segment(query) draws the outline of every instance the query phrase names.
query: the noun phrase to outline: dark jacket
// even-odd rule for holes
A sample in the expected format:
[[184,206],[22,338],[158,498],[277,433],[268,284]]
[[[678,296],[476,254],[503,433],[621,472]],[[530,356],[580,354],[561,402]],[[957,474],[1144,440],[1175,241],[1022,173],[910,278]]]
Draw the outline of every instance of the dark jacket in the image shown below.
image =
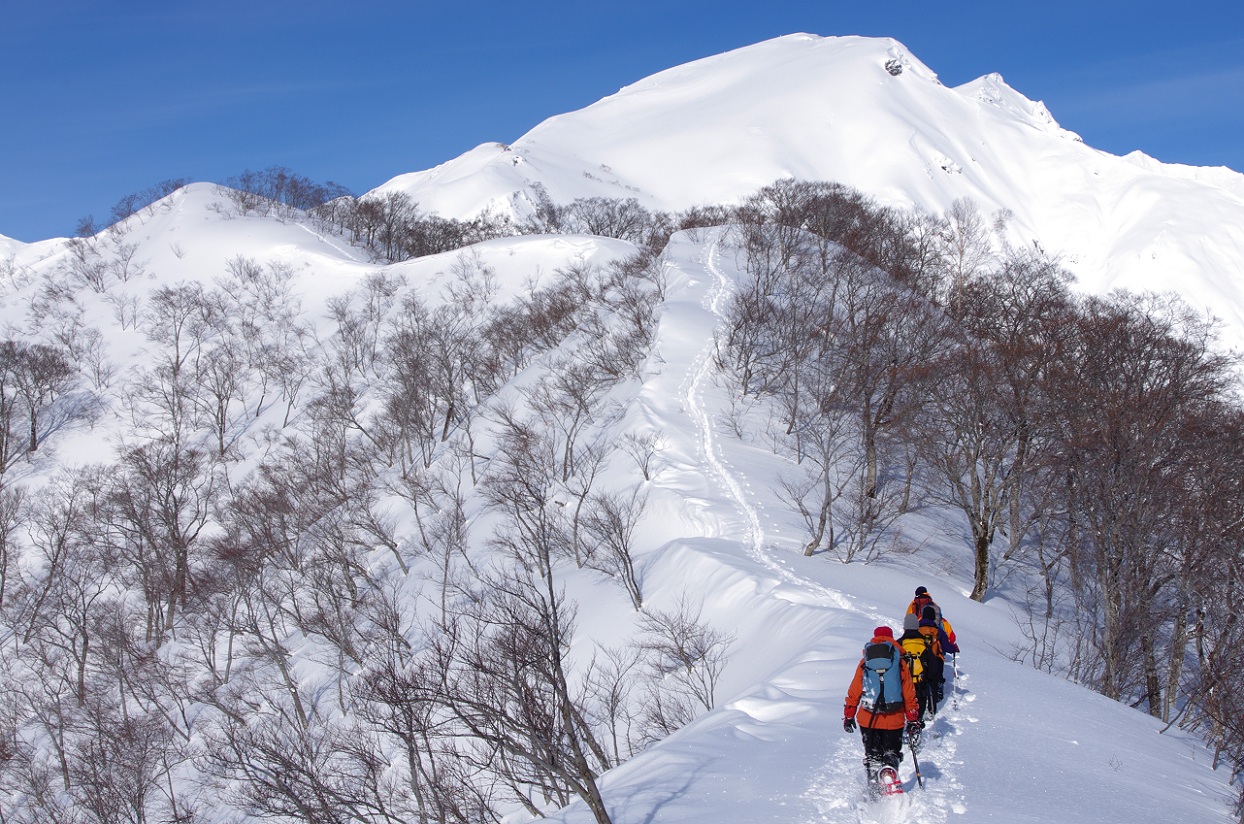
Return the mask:
[[943,655],[947,653],[954,654],[959,651],[957,646],[937,622],[932,620],[922,619],[919,625],[922,633],[931,635],[935,633],[940,650]]

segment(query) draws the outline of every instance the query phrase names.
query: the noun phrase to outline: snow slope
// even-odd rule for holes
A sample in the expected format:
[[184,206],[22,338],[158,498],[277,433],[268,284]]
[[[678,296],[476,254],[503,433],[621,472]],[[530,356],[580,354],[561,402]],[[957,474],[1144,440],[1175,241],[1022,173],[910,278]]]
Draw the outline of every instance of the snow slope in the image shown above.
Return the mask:
[[[671,278],[657,349],[666,367],[643,386],[644,406],[670,439],[663,454],[677,456],[653,482],[672,511],[693,512],[698,534],[667,532],[646,573],[658,583],[652,596],[658,604],[684,585],[706,599],[705,613],[739,633],[720,707],[606,776],[606,796],[617,822],[746,822],[753,824],[852,822],[1200,822],[1229,821],[1229,774],[1210,770],[1210,755],[1199,743],[1129,708],[1011,660],[1020,636],[1004,598],[978,605],[965,597],[971,585],[968,553],[935,534],[912,537],[945,552],[946,562],[934,570],[927,555],[868,565],[847,565],[799,554],[797,526],[773,493],[773,456],[727,435],[720,423],[729,400],[712,380],[703,332],[716,325],[723,298],[740,274],[719,239],[697,244],[681,234],[667,253]],[[927,586],[953,621],[962,647],[959,679],[918,758],[925,787],[918,787],[909,754],[899,772],[908,793],[901,801],[864,802],[860,739],[841,730],[842,704],[861,647],[879,623],[901,630],[903,611],[916,585]],[[586,810],[570,809],[552,819],[570,824],[592,821]]]
[[[964,544],[930,520],[913,521],[902,538],[922,551],[889,555],[881,563],[843,565],[825,556],[806,558],[799,552],[801,527],[774,489],[783,464],[758,443],[758,424],[744,423],[748,438],[740,441],[726,424],[734,399],[713,379],[712,340],[741,267],[718,229],[676,235],[662,258],[668,283],[655,347],[642,383],[632,389],[617,430],[661,435],[650,483],[634,471],[614,470],[609,487],[646,487],[651,500],[636,541],[647,605],[670,610],[683,596],[703,605],[703,618],[735,638],[717,692],[717,708],[603,777],[604,796],[617,824],[884,822],[1092,821],[1096,824],[1181,821],[1227,822],[1232,792],[1226,770],[1213,771],[1204,746],[1134,710],[1011,660],[1021,638],[1005,596],[980,604],[968,600],[971,560]],[[80,290],[83,322],[103,329],[117,372],[104,397],[115,412],[51,437],[19,480],[36,484],[57,468],[103,460],[129,432],[122,426],[123,378],[144,365],[143,341],[114,322],[120,292],[143,298],[155,287],[193,280],[209,285],[236,253],[287,265],[294,271],[292,307],[327,335],[326,304],[376,274],[404,275],[406,288],[433,293],[452,276],[456,253],[386,267],[364,263],[348,248],[299,224],[267,218],[223,218],[215,187],[193,186],[137,218],[128,235],[139,246],[145,274],[109,287],[112,298]],[[960,678],[919,759],[925,787],[917,788],[910,756],[900,772],[908,795],[882,803],[864,803],[860,740],[841,729],[842,701],[862,644],[879,623],[901,628],[902,613],[916,585],[927,585],[955,624],[962,648]],[[515,294],[534,278],[575,262],[601,263],[630,251],[625,243],[586,237],[530,237],[492,241],[471,251],[495,269],[501,290]],[[570,575],[568,590],[580,606],[580,645],[620,643],[636,614],[614,586]],[[24,308],[39,283],[3,292],[0,326],[22,329]],[[250,424],[249,448],[261,450],[272,414]],[[587,810],[573,804],[550,819],[574,824],[591,820]],[[309,690],[321,676],[310,646],[302,665]]]
[[[735,636],[715,709],[602,778],[616,824],[888,822],[1230,822],[1231,777],[1200,743],[1135,711],[1011,660],[1022,639],[1005,596],[980,605],[967,599],[971,559],[962,542],[933,518],[910,521],[901,541],[922,551],[851,566],[799,553],[800,526],[774,490],[781,463],[753,440],[738,440],[726,421],[738,409],[711,370],[712,339],[741,268],[720,232],[678,233],[663,257],[668,283],[655,353],[627,405],[618,431],[660,433],[648,510],[638,538],[647,603],[667,608],[685,594],[704,602],[704,617]],[[781,175],[840,180],[891,202],[940,209],[961,194],[1016,212],[1016,225],[1070,256],[1090,289],[1121,285],[1178,287],[1193,300],[1199,294],[1243,329],[1240,287],[1226,261],[1241,259],[1242,178],[1232,172],[1164,166],[1142,157],[1115,158],[1085,146],[994,75],[950,90],[895,41],[793,35],[654,75],[579,113],[552,118],[509,147],[485,146],[436,168],[389,182],[444,215],[467,215],[487,206],[519,209],[537,181],[558,200],[587,195],[635,196],[651,207],[670,208],[739,197]],[[238,254],[290,267],[297,312],[327,335],[327,303],[375,274],[402,275],[407,289],[434,291],[450,279],[457,253],[386,266],[367,263],[357,251],[302,224],[252,216],[225,218],[218,189],[200,183],[131,218],[127,228],[142,275],[109,286],[110,297],[80,290],[81,323],[102,330],[119,376],[143,365],[143,340],[116,320],[126,294],[142,300],[154,287],[189,280],[210,284]],[[908,794],[893,803],[864,804],[859,739],[841,729],[842,700],[861,646],[878,624],[900,627],[903,610],[917,585],[928,586],[958,630],[962,651],[958,683],[919,760],[925,788],[916,787],[910,755],[900,771]],[[492,241],[475,249],[511,295],[562,265],[616,259],[631,250],[626,243],[586,237],[531,237]],[[64,262],[64,243],[3,245],[0,249],[27,273],[0,283],[0,327],[35,338],[52,332],[29,327],[26,309],[44,275]],[[116,413],[51,438],[23,479],[46,477],[57,467],[104,459],[126,433]],[[574,581],[585,642],[615,643],[635,618],[616,588]],[[592,820],[574,804],[550,819],[573,824]],[[611,486],[641,486],[638,472],[617,472]],[[272,413],[250,425],[256,452]],[[117,377],[106,401],[119,410],[124,383]],[[904,68],[894,76],[884,66],[893,59]]]
[[639,81],[584,109],[550,118],[509,145],[487,144],[430,170],[397,176],[375,191],[404,190],[426,210],[452,217],[472,216],[485,208],[521,216],[529,211],[533,184],[542,184],[557,203],[590,196],[636,198],[649,209],[677,210],[700,204],[735,202],[778,178],[838,181],[867,192],[885,204],[942,212],[955,198],[969,197],[986,213],[1010,210],[1016,243],[1036,243],[1062,258],[1086,290],[1177,290],[1196,308],[1217,314],[1231,326],[1230,344],[1244,343],[1244,277],[1244,176],[1228,169],[1200,169],[1162,164],[1136,153],[1122,158],[1091,148],[1056,123],[1043,104],[1029,100],[994,73],[952,89],[941,84],[933,71],[893,39],[793,34],[679,66]]

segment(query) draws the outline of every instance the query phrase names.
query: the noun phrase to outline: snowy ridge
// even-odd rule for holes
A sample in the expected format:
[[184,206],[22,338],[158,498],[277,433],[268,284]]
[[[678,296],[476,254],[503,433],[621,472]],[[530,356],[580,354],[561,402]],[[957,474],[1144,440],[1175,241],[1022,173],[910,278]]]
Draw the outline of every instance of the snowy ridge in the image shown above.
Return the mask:
[[[695,418],[705,462],[720,480],[747,522],[744,543],[749,554],[756,560],[775,572],[786,582],[817,594],[820,602],[844,609],[860,610],[858,606],[838,592],[821,586],[793,571],[782,562],[782,550],[766,542],[765,532],[756,509],[759,499],[746,481],[725,463],[718,448],[716,429],[705,407],[705,383],[710,376],[710,355],[715,346],[712,337],[693,370],[694,377],[687,395],[687,405]],[[725,230],[717,229],[703,250],[703,268],[715,280],[706,301],[706,306],[712,313],[719,327],[726,323],[725,308],[726,300],[733,291],[734,282],[723,272],[721,251]],[[886,620],[884,615],[863,612],[877,622]]]
[[1088,292],[1105,292],[1115,287],[1178,292],[1194,307],[1222,314],[1231,328],[1228,344],[1244,343],[1244,318],[1232,308],[1244,304],[1239,268],[1244,240],[1244,175],[1227,169],[1191,169],[1133,156],[1122,158],[1091,148],[1059,125],[1046,107],[1008,86],[996,72],[951,89],[895,39],[795,34],[752,45],[660,72],[581,110],[549,118],[504,148],[483,146],[430,171],[396,177],[375,191],[403,190],[426,209],[450,217],[469,217],[485,209],[525,217],[531,211],[536,183],[561,204],[582,197],[636,198],[645,208],[675,211],[697,205],[738,202],[760,187],[782,178],[836,181],[864,191],[887,205],[941,212],[960,196],[974,200],[984,214],[1007,210],[1015,244],[1035,244],[1061,258]]
[[[657,821],[667,824],[718,821],[778,824],[944,822],[1038,822],[1084,820],[1103,822],[1221,821],[1226,824],[1227,776],[1209,771],[1209,754],[1196,742],[1150,718],[1011,660],[1008,654],[1021,640],[1005,602],[972,603],[955,574],[931,574],[901,562],[841,565],[825,558],[803,558],[797,550],[798,527],[773,495],[774,458],[724,431],[731,399],[705,375],[705,322],[720,323],[716,310],[742,273],[732,264],[720,232],[676,235],[665,255],[669,283],[657,345],[662,367],[639,392],[651,418],[663,422],[666,465],[653,480],[659,520],[670,521],[672,511],[689,532],[657,549],[648,572],[654,582],[653,603],[666,603],[694,585],[713,621],[736,628],[735,655],[721,685],[719,707],[604,776],[616,821]],[[929,586],[955,625],[962,647],[958,684],[947,684],[947,700],[928,730],[919,759],[925,787],[917,787],[910,754],[899,769],[906,795],[902,800],[866,801],[860,738],[841,729],[843,699],[864,642],[879,623],[899,630],[910,593],[919,583]],[[550,820],[574,824],[592,821],[586,810],[573,805]]]
[[1043,102],[1030,100],[1006,84],[1001,74],[991,73],[959,86],[956,90],[978,101],[997,107],[1019,120],[1026,120],[1035,128],[1058,136],[1080,141],[1079,135],[1064,129],[1058,124]]

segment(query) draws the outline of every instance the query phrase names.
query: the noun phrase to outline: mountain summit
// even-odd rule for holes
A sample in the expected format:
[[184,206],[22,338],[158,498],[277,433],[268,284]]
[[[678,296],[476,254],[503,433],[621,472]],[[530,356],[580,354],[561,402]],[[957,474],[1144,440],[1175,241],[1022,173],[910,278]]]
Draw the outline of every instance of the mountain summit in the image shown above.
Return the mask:
[[[425,210],[463,219],[486,209],[522,217],[531,212],[537,183],[559,204],[581,197],[635,198],[647,208],[673,210],[713,203],[736,203],[760,187],[781,178],[836,181],[864,191],[883,204],[941,212],[957,198],[968,197],[986,214],[1002,209],[1011,216],[1014,243],[1034,244],[1060,257],[1086,290],[1179,291],[1192,306],[1220,314],[1232,330],[1244,330],[1244,318],[1230,308],[1244,303],[1238,262],[1244,255],[1244,175],[1232,171],[1163,164],[1136,152],[1123,158],[1095,149],[1058,124],[1043,103],[1027,98],[994,73],[954,88],[943,85],[932,70],[894,39],[793,34],[675,67],[632,84],[582,110],[549,118],[510,145],[486,144],[431,170],[397,176],[375,191],[405,191]],[[1244,333],[1232,332],[1232,342],[1244,341]]]

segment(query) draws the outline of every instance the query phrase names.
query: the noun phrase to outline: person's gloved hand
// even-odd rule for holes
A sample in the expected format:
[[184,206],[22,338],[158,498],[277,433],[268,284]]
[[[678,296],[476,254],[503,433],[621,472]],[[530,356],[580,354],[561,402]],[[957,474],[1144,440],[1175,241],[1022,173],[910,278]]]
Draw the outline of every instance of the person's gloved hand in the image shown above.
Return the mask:
[[856,730],[857,726],[855,719],[851,717],[844,719],[843,726],[845,732],[852,733]]

